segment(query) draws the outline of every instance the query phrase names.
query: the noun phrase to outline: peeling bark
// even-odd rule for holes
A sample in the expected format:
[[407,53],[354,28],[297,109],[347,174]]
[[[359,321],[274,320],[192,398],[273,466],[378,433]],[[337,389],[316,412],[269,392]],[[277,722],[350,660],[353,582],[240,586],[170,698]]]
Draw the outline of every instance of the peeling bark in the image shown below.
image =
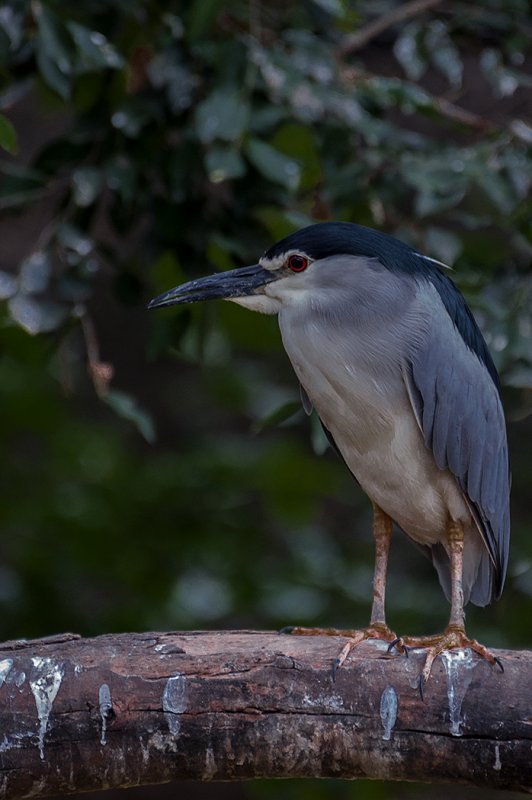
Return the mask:
[[467,650],[450,652],[437,659],[422,702],[417,687],[424,653],[412,651],[409,658],[387,654],[384,643],[373,641],[357,646],[332,682],[332,662],[346,641],[341,637],[301,637],[255,632],[110,634],[89,640],[68,635],[0,645],[0,798],[13,799],[171,781],[175,779],[226,780],[260,777],[313,777],[372,778],[464,783],[530,792],[532,785],[532,652],[496,651],[504,666],[504,674]]

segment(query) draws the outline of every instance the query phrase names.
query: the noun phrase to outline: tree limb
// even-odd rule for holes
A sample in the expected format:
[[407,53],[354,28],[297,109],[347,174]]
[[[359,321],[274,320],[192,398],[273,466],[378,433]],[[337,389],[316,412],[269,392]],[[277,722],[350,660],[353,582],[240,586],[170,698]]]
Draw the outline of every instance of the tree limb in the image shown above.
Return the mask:
[[420,14],[440,4],[443,0],[411,0],[411,2],[401,3],[395,8],[379,17],[359,30],[354,34],[346,38],[343,42],[340,48],[341,54],[345,56],[361,49],[370,41],[375,38],[388,28],[400,22],[404,21]]
[[496,651],[504,666],[504,674],[468,651],[455,651],[437,659],[422,703],[417,687],[424,653],[412,650],[409,657],[388,654],[385,643],[373,641],[358,646],[332,681],[331,664],[345,643],[344,637],[308,637],[252,632],[110,634],[93,639],[77,639],[69,635],[30,642],[11,642],[0,646],[0,797],[6,800],[170,781],[178,778],[231,780],[258,777],[314,777],[371,778],[463,783],[525,791],[532,789],[532,652]]

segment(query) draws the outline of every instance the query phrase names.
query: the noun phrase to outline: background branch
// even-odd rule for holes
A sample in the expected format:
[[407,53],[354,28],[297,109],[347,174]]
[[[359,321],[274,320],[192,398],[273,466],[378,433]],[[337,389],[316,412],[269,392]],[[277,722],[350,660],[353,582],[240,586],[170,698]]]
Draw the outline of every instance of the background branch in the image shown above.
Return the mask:
[[403,3],[389,12],[380,16],[372,22],[363,27],[356,33],[346,38],[343,43],[340,49],[343,56],[347,55],[359,50],[379,35],[385,30],[390,27],[420,14],[440,4],[443,0],[412,0],[412,2]]

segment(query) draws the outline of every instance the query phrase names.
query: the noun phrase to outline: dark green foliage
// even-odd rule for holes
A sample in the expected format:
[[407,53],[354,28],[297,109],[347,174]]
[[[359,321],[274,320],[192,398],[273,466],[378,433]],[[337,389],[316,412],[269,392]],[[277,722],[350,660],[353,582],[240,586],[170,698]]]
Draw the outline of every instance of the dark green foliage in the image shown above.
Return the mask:
[[[500,604],[468,615],[471,633],[492,645],[531,646],[528,620],[532,609],[531,471],[529,453],[532,378],[531,225],[532,135],[530,11],[526,0],[441,4],[430,14],[407,19],[350,53],[347,41],[370,20],[400,4],[387,0],[376,3],[312,0],[306,3],[186,2],[12,0],[0,14],[0,115],[2,239],[9,246],[0,265],[0,295],[4,302],[0,354],[3,459],[0,469],[0,637],[38,635],[69,628],[88,634],[125,629],[230,626],[267,627],[300,622],[355,627],[368,619],[372,560],[369,505],[340,463],[325,449],[323,433],[297,409],[298,391],[280,346],[275,322],[224,303],[179,311],[144,312],[145,301],[189,277],[254,262],[273,241],[314,220],[341,219],[377,227],[454,266],[456,279],[476,313],[502,378],[513,456],[514,526],[509,582]],[[448,609],[431,566],[398,536],[393,551],[389,589],[390,621],[399,633],[431,632],[445,624]]]

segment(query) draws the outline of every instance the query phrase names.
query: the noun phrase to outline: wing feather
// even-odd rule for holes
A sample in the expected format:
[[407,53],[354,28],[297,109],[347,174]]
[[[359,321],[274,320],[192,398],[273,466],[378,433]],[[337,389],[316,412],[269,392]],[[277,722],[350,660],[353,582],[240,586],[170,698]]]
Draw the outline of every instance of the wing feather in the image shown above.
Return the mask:
[[435,325],[422,345],[417,341],[411,350],[405,376],[409,397],[427,447],[432,450],[439,469],[448,468],[455,477],[471,510],[486,546],[489,562],[480,564],[475,584],[470,588],[473,601],[483,605],[500,596],[507,568],[509,540],[509,472],[505,422],[498,388],[486,366],[466,344],[455,327],[451,326],[451,340],[448,330],[437,330]]

